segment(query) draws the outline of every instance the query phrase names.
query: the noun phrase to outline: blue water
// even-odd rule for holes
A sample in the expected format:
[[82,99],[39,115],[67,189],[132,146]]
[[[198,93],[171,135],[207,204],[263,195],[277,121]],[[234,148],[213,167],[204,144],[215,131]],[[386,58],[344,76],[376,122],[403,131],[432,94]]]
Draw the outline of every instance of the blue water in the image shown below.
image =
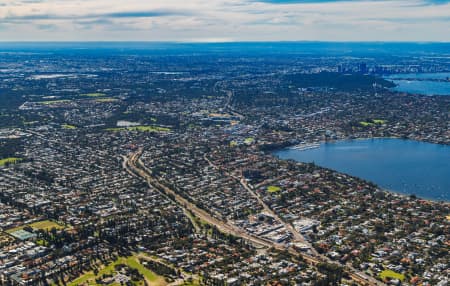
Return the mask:
[[408,140],[386,138],[388,139],[371,139],[340,141],[333,143],[323,143],[319,148],[302,151],[291,149],[280,150],[274,153],[282,159],[291,159],[302,162],[313,162],[318,165],[329,168],[374,182],[381,187],[396,192],[406,194],[414,194],[420,197],[435,200],[450,201],[450,146],[441,145]]
[[398,56],[413,55],[448,55],[450,48],[450,43],[423,43],[375,42],[313,42],[309,41],[303,42],[243,42],[221,43],[192,43],[170,42],[10,42],[0,41],[0,53],[5,52],[9,53],[22,52],[64,54],[76,55],[81,54],[129,54],[133,55],[137,54],[194,55],[202,54],[251,55],[257,56],[264,55],[274,55],[288,57],[295,55],[348,55],[360,57],[370,57],[380,55]]
[[434,80],[444,80],[450,77],[450,73],[424,73],[420,74],[402,74],[392,75],[385,78],[392,81],[398,85],[393,89],[400,92],[404,92],[413,94],[432,95],[450,95],[450,81],[431,81]]

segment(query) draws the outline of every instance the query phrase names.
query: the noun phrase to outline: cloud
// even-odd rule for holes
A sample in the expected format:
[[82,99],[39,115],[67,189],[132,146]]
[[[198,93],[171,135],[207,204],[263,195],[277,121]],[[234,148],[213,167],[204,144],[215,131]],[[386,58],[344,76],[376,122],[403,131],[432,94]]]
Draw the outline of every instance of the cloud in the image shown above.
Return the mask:
[[43,30],[57,30],[57,26],[52,24],[38,24],[37,27],[38,29]]
[[254,0],[254,2],[260,2],[274,4],[293,4],[312,3],[323,3],[338,2],[342,2],[359,1],[357,0]]
[[346,41],[450,41],[449,1],[435,0],[188,0],[155,0],[149,1],[133,0],[46,0],[0,0],[0,23],[4,24],[0,32],[0,41],[9,40],[114,40],[165,41],[227,41],[231,39],[242,41],[297,40]]
[[81,19],[108,18],[148,18],[157,17],[172,16],[189,15],[189,13],[179,11],[163,10],[155,10],[153,11],[129,11],[117,12],[98,14],[89,14],[81,15],[73,14],[69,15],[61,14],[36,14],[14,15],[9,15],[0,19],[6,21],[31,20],[58,20]]
[[[393,2],[397,0],[249,0],[255,2],[259,2],[273,4],[282,4],[280,5],[289,4],[315,4],[324,3],[345,2],[382,2],[391,1]],[[450,0],[424,0],[422,4],[435,4],[437,5],[450,3]]]
[[173,16],[184,16],[192,14],[190,13],[180,11],[168,10],[161,10],[157,11],[137,11],[117,12],[98,15],[95,15],[95,17],[102,17],[121,18],[147,18],[152,17]]
[[12,15],[1,18],[0,19],[5,22],[11,22],[20,21],[27,20],[25,21],[42,20],[57,20],[68,19],[72,19],[75,17],[59,15],[45,14],[32,14],[30,15],[19,15],[21,16]]

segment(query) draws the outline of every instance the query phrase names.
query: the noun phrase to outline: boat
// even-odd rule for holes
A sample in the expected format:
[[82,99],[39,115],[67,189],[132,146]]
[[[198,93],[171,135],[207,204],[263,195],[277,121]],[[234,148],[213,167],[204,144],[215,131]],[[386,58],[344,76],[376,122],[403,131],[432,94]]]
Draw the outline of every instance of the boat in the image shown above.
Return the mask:
[[320,147],[320,144],[318,143],[313,143],[311,144],[301,144],[290,147],[289,149],[297,150],[302,151],[313,149],[316,149]]

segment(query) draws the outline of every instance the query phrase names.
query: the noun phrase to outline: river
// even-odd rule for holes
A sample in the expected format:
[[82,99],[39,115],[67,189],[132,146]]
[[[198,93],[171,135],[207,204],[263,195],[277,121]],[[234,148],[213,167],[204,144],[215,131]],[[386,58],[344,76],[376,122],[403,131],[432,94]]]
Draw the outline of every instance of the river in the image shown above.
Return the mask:
[[291,159],[301,162],[313,162],[317,165],[332,169],[371,181],[383,188],[394,192],[406,194],[413,194],[419,197],[439,201],[450,201],[450,146],[441,145],[415,141],[391,138],[376,139],[346,140],[329,143],[322,143],[318,148],[301,151],[302,150],[288,148],[276,151],[275,155],[282,159]]
[[450,73],[421,73],[417,74],[399,74],[387,76],[384,78],[395,83],[397,86],[392,89],[396,91],[409,93],[413,94],[432,95],[450,95],[450,81],[448,80],[450,77]]

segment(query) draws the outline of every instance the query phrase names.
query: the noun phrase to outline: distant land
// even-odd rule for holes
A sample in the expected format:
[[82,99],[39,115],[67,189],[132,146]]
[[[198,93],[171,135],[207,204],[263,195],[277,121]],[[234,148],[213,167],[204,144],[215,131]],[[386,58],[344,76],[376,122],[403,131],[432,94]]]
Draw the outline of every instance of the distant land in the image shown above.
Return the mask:
[[222,54],[234,54],[238,53],[253,54],[323,54],[338,55],[342,56],[349,55],[369,55],[374,54],[387,56],[416,54],[423,55],[437,55],[441,56],[450,55],[450,43],[446,42],[329,42],[300,41],[298,42],[241,42],[207,43],[163,42],[0,42],[0,52],[13,51],[28,51],[55,52],[70,51],[73,53],[90,53],[94,50],[105,52],[123,53],[156,54],[181,54],[185,53],[190,54],[195,53],[219,55]]
[[172,285],[197,286],[220,285],[371,285],[448,285],[448,254],[450,219],[448,154],[450,143],[448,124],[450,96],[429,95],[421,90],[396,91],[395,81],[447,84],[447,75],[450,71],[450,43],[342,43],[320,42],[203,43],[161,43],[131,42],[45,43],[0,43],[0,285]]

